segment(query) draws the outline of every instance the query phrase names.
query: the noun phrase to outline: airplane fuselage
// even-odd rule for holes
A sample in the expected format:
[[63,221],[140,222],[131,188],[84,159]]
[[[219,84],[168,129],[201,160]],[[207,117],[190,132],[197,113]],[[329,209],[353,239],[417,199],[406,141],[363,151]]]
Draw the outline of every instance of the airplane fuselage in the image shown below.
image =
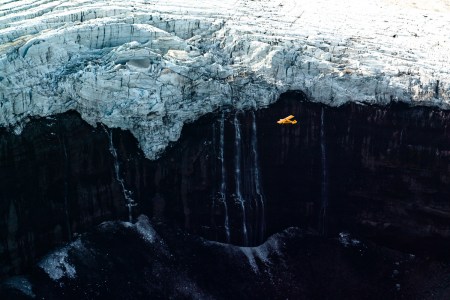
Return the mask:
[[297,120],[293,120],[294,116],[293,115],[289,115],[288,117],[281,119],[278,121],[276,122],[279,124],[296,124],[297,122]]

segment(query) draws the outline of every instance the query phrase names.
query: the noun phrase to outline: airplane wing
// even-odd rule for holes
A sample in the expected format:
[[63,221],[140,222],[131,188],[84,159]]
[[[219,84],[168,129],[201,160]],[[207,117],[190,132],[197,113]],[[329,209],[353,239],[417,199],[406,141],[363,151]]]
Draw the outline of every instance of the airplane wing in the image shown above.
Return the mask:
[[295,117],[293,115],[289,115],[288,117],[281,119],[278,121],[276,122],[279,124],[295,124],[298,122],[295,120],[291,120]]

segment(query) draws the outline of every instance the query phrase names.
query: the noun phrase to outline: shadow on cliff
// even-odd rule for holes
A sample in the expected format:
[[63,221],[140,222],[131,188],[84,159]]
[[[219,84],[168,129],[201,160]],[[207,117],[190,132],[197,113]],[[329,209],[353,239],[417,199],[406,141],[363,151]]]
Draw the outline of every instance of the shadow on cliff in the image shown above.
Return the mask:
[[360,242],[349,235],[341,235],[339,239],[328,239],[305,232],[297,228],[289,228],[268,238],[265,243],[257,247],[241,247],[209,241],[182,231],[152,224],[146,216],[140,215],[135,224],[124,222],[105,222],[77,238],[67,246],[51,252],[26,276],[12,278],[0,285],[2,299],[29,299],[33,298],[54,299],[98,299],[206,299],[327,299],[402,299],[438,297],[444,299],[450,295],[446,280],[449,271],[442,265],[428,262],[369,243]]
[[[0,255],[2,276],[17,274],[33,265],[36,260],[54,247],[71,240],[78,234],[105,220],[127,220],[126,194],[139,204],[133,208],[134,217],[140,213],[148,214],[156,224],[175,226],[208,239],[240,245],[259,245],[270,235],[295,226],[325,237],[336,237],[343,232],[349,232],[364,240],[425,257],[448,259],[450,223],[450,133],[448,129],[450,113],[423,107],[410,108],[400,104],[382,107],[351,104],[336,108],[308,102],[302,93],[291,92],[283,95],[277,103],[257,111],[227,111],[210,114],[185,127],[179,141],[171,145],[160,159],[153,161],[146,160],[130,132],[114,129],[105,131],[101,126],[94,128],[82,121],[77,113],[71,112],[49,118],[32,120],[18,137],[2,130],[0,142]],[[299,124],[284,126],[276,124],[277,119],[294,114]]]

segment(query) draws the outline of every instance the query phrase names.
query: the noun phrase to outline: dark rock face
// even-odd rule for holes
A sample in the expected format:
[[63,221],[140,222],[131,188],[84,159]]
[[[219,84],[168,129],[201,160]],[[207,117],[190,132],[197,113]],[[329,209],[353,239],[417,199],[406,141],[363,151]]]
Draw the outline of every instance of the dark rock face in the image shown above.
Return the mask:
[[[19,137],[2,131],[0,142],[0,261],[2,276],[20,273],[55,246],[72,239],[75,233],[80,233],[105,220],[128,219],[124,188],[138,204],[132,214],[146,213],[158,224],[175,225],[207,239],[242,245],[258,245],[271,235],[291,226],[303,228],[325,237],[335,238],[340,232],[347,231],[363,239],[408,253],[447,259],[450,247],[450,112],[421,108],[408,108],[401,105],[386,107],[372,107],[353,104],[339,108],[331,108],[307,102],[301,93],[288,93],[271,107],[254,112],[228,112],[209,115],[185,127],[181,138],[159,160],[151,162],[145,159],[131,134],[117,129],[91,128],[74,113],[63,114],[52,119],[33,120]],[[275,121],[290,114],[295,115],[299,123],[295,125],[278,125]],[[117,160],[111,153],[110,133]]]
[[[384,107],[372,107],[353,104],[338,108],[330,108],[303,101],[300,93],[285,94],[274,106],[256,112],[258,164],[265,204],[264,234],[272,234],[292,225],[310,229],[327,236],[334,236],[342,231],[348,231],[400,250],[448,258],[450,231],[450,112],[438,111],[427,108],[409,108],[400,104]],[[157,169],[166,176],[159,176],[154,188],[159,191],[159,199],[165,199],[166,215],[185,222],[185,228],[208,238],[225,241],[224,208],[218,196],[221,184],[220,133],[220,115],[216,121],[206,118],[186,127],[180,142],[157,163]],[[257,244],[261,220],[255,199],[258,195],[254,191],[252,137],[253,112],[238,113],[241,135],[241,188],[246,207],[247,230],[250,244]],[[232,242],[242,244],[242,210],[233,197],[236,192],[235,118],[233,111],[225,118],[224,153],[228,206]],[[296,115],[298,125],[278,125],[275,121],[290,114]],[[183,212],[178,203],[173,200],[183,204]]]
[[52,118],[36,120],[27,125],[22,135],[17,136],[2,130],[0,143],[0,274],[14,274],[31,265],[38,258],[60,243],[71,240],[74,234],[83,232],[104,220],[117,218],[123,215],[125,211],[119,185],[114,179],[113,161],[108,152],[108,138],[100,127],[95,129],[83,122],[77,114],[70,113]]
[[327,110],[327,139],[329,146],[330,189],[329,194],[333,205],[330,214],[330,224],[339,228],[350,228],[362,235],[395,248],[427,255],[435,255],[448,258],[450,223],[450,113],[423,108],[405,108],[400,105],[387,108],[370,109],[358,106],[345,107],[340,111]]

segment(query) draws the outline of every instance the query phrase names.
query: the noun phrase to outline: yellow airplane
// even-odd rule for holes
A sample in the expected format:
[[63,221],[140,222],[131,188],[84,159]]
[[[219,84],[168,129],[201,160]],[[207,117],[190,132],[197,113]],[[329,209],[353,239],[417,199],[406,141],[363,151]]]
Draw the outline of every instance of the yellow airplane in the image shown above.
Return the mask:
[[297,120],[291,120],[295,117],[293,115],[289,115],[288,117],[281,119],[278,121],[276,122],[279,124],[296,124],[297,122]]

